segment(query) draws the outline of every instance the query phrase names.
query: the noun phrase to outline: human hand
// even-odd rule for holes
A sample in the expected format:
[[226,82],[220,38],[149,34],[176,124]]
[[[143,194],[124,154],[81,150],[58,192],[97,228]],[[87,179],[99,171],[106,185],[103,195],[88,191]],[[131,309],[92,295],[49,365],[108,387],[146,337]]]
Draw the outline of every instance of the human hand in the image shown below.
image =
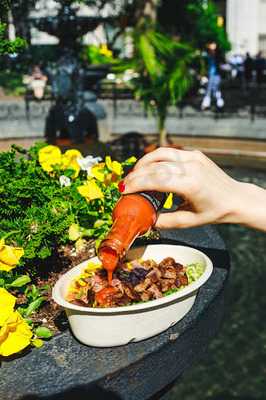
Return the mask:
[[[164,192],[173,192],[183,198],[183,204],[174,212],[160,214],[156,224],[157,228],[186,228],[211,223],[242,223],[260,229],[266,230],[266,209],[260,209],[259,205],[263,198],[266,205],[266,191],[253,185],[239,182],[228,175],[206,156],[198,151],[185,151],[168,148],[160,148],[148,154],[138,161],[133,170],[124,180],[125,188],[124,194],[153,190]],[[263,219],[258,222],[258,213]]]

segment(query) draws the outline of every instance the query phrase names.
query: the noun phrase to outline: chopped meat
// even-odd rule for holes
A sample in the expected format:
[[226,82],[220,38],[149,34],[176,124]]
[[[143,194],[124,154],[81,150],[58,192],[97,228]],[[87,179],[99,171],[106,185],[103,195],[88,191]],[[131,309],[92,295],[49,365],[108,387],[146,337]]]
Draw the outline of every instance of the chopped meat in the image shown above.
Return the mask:
[[175,268],[176,267],[171,266],[167,266],[162,269],[162,277],[168,279],[176,279],[177,277],[177,272]]
[[140,293],[145,291],[152,283],[152,281],[148,278],[146,278],[143,282],[134,287],[134,289],[136,292],[140,292]]
[[142,293],[141,294],[141,300],[145,302],[146,301],[150,300],[152,296],[153,295],[149,292],[144,292]]
[[183,265],[179,263],[175,263],[174,266],[177,272],[180,272],[185,270],[184,266]]
[[155,284],[151,285],[147,290],[147,292],[151,293],[153,297],[153,298],[157,299],[163,297],[163,294],[162,293]]
[[166,292],[171,289],[175,288],[175,280],[173,279],[162,279],[160,283],[161,285],[161,289],[163,293]]
[[142,268],[146,269],[147,270],[148,270],[154,267],[157,267],[157,265],[155,261],[153,260],[145,260],[147,261],[143,261],[141,264]]
[[137,301],[140,300],[140,297],[138,293],[130,287],[127,285],[123,285],[124,287],[124,291],[126,295],[127,295],[129,299]]
[[166,258],[159,263],[159,267],[165,267],[174,266],[176,263],[174,259],[170,257],[169,257],[167,258]]
[[110,286],[108,283],[106,271],[98,269],[93,275],[83,279],[83,284],[80,279],[75,280],[74,291],[68,294],[68,300],[75,304],[84,306],[109,307],[125,306],[140,301],[147,301],[161,298],[164,294],[170,290],[179,288],[188,285],[188,278],[186,274],[186,269],[182,264],[176,263],[173,258],[168,257],[158,264],[153,260],[142,261],[138,260],[133,261],[129,264],[126,262],[121,262],[113,275],[113,279]]
[[158,268],[154,267],[151,271],[148,272],[147,277],[148,278],[150,279],[152,283],[155,283],[159,281],[162,275],[160,270]]
[[91,279],[92,290],[97,293],[98,292],[102,290],[104,288],[108,286],[108,284],[107,280],[102,278],[96,273]]
[[184,286],[188,285],[188,279],[187,275],[183,274],[185,275],[181,274],[183,275],[180,274],[178,278],[179,278],[181,285]]
[[130,262],[130,263],[132,267],[132,268],[136,269],[134,268],[143,268],[143,266],[139,260],[134,260]]
[[113,279],[111,282],[111,286],[115,288],[116,290],[117,288],[117,292],[121,292],[123,295],[124,291],[124,287],[122,283],[119,279]]
[[87,304],[93,305],[95,300],[95,292],[91,291],[93,290],[88,290],[87,295]]
[[182,286],[181,281],[179,278],[179,276],[175,281],[175,286],[178,288]]

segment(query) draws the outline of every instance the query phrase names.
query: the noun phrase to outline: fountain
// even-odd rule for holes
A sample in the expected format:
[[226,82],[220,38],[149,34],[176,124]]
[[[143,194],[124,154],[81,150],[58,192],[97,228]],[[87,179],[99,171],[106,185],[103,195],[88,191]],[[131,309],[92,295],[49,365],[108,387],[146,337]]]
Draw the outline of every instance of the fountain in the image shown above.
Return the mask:
[[77,10],[72,7],[73,0],[57,0],[61,7],[56,16],[51,16],[35,18],[29,18],[29,23],[34,27],[40,30],[57,37],[59,41],[58,49],[59,59],[54,65],[50,65],[47,69],[47,73],[51,83],[54,102],[50,109],[46,119],[45,132],[45,137],[49,143],[63,142],[82,143],[88,136],[96,141],[98,137],[97,120],[105,117],[105,111],[101,105],[97,103],[97,98],[94,89],[98,82],[105,77],[108,71],[108,66],[85,66],[78,60],[77,55],[81,45],[80,38],[85,34],[96,29],[98,25],[109,19],[98,16],[77,16]]

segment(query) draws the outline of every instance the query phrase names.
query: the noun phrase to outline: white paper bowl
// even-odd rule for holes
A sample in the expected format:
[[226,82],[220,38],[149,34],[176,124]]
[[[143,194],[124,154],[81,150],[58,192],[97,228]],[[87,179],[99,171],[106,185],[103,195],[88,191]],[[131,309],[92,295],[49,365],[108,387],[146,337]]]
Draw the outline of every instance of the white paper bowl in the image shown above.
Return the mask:
[[[87,345],[101,347],[106,347],[117,346],[146,339],[158,334],[172,326],[185,316],[191,308],[195,300],[198,289],[206,282],[212,273],[213,267],[211,260],[203,253],[193,248],[181,246],[159,244],[161,245],[150,245],[133,249],[129,252],[128,257],[131,260],[139,258],[146,259],[154,259],[157,263],[168,257],[172,257],[178,262],[185,265],[197,262],[203,263],[205,267],[205,271],[200,278],[183,289],[175,293],[162,298],[134,305],[114,308],[89,308],[76,305],[66,301],[65,298],[71,281],[83,271],[86,266],[88,261],[83,262],[66,273],[59,279],[53,289],[53,298],[55,302],[64,307],[74,336],[81,342]],[[94,263],[99,261],[97,257],[90,259]]]

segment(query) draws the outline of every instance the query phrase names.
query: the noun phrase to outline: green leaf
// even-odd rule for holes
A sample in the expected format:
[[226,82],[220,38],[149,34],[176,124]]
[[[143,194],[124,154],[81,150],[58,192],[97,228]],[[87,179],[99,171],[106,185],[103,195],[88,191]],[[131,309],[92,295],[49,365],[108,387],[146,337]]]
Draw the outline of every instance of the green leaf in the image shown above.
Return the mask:
[[42,326],[36,328],[35,333],[38,337],[39,338],[47,339],[53,336],[53,334],[49,328]]
[[41,339],[37,338],[33,339],[32,338],[31,342],[34,347],[38,348],[42,347],[44,343]]
[[17,288],[22,287],[29,283],[30,281],[31,283],[31,278],[27,275],[23,275],[19,277],[9,284],[8,286]]
[[29,305],[25,310],[24,315],[27,317],[31,315],[32,313],[38,309],[39,309],[42,304],[46,299],[44,297],[40,297],[30,303]]

